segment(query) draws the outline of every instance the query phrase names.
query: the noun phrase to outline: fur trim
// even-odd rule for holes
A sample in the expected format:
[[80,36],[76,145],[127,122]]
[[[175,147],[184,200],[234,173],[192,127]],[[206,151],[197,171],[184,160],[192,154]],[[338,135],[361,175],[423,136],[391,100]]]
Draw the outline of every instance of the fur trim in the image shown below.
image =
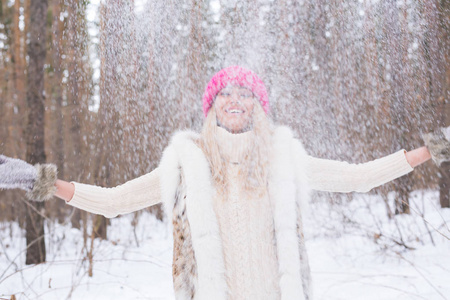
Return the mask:
[[[212,200],[215,191],[213,185],[209,164],[202,151],[194,142],[199,138],[198,134],[189,131],[178,133],[174,136],[169,146],[164,152],[160,167],[163,171],[161,179],[162,193],[162,198],[166,212],[170,217],[174,208],[174,197],[180,181],[180,172],[183,173],[186,184],[186,212],[191,230],[192,244],[195,253],[198,275],[198,286],[194,299],[198,300],[209,299],[227,299],[227,286],[225,278],[225,270],[219,228],[213,207]],[[176,295],[189,295],[190,290],[177,290]],[[178,184],[173,186],[174,182]]]
[[172,219],[174,244],[173,253],[173,263],[172,267],[173,273],[173,282],[176,293],[176,299],[194,299],[198,288],[198,279],[197,266],[195,257],[195,253],[193,248],[191,231],[189,221],[186,212],[186,188],[183,174],[181,173],[180,183],[177,190]]
[[272,202],[274,200],[274,222],[279,266],[281,297],[282,300],[293,299],[297,299],[301,300],[305,299],[302,285],[300,259],[298,244],[297,226],[298,216],[296,197],[297,192],[296,171],[295,165],[292,162],[293,159],[292,146],[293,137],[291,131],[285,127],[278,127],[274,134],[273,143],[273,150],[270,162],[269,193]]
[[[194,299],[227,299],[227,288],[223,254],[219,229],[212,202],[215,191],[208,162],[202,151],[195,143],[200,136],[192,132],[183,132],[175,135],[170,144],[165,151],[159,167],[162,171],[161,181],[162,197],[166,213],[174,220],[180,219],[174,223],[174,239],[183,240],[191,235],[198,274],[198,280],[187,280],[174,274],[174,286],[176,290],[177,299],[191,299],[190,295],[195,294]],[[294,139],[291,131],[285,127],[277,127],[272,140],[274,146],[270,162],[269,193],[274,212],[274,223],[279,264],[281,300],[290,299],[311,300],[309,268],[301,223],[301,212],[309,196],[309,191],[304,171],[306,153],[300,142]],[[174,250],[174,263],[185,265],[185,260],[175,260],[184,251]],[[181,184],[183,192],[181,198],[178,189]],[[187,220],[183,221],[183,214],[187,214]],[[174,241],[175,245],[182,245],[181,243]],[[178,238],[181,232],[183,238]],[[184,243],[185,248],[190,243]],[[190,231],[185,229],[190,226]],[[195,276],[194,271],[190,276]]]
[[309,203],[310,196],[312,191],[308,182],[307,176],[305,171],[307,167],[307,163],[306,159],[308,155],[306,151],[300,141],[294,138],[292,142],[293,148],[293,156],[295,168],[295,176],[297,187],[297,199],[298,205],[302,215],[308,215],[310,210]]
[[35,166],[37,173],[37,177],[32,190],[26,193],[26,197],[30,200],[42,202],[51,199],[56,191],[55,185],[57,178],[57,167],[53,164],[36,164]]
[[296,203],[297,201],[297,236],[300,259],[300,269],[302,281],[303,292],[306,300],[312,300],[314,295],[313,294],[312,281],[308,255],[307,254],[303,226],[303,220],[302,216],[309,214],[310,207],[309,202],[311,191],[306,174],[307,163],[306,159],[308,155],[300,141],[296,139],[293,139],[293,156],[295,168],[295,173],[297,192]]

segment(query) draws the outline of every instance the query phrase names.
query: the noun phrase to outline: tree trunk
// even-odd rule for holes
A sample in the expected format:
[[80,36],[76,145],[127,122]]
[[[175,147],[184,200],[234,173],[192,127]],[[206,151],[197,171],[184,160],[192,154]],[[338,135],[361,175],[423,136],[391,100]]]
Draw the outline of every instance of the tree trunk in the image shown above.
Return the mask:
[[[439,22],[441,35],[440,44],[440,48],[442,49],[445,56],[444,64],[445,68],[444,72],[445,74],[442,85],[441,94],[439,98],[440,106],[441,106],[439,110],[441,115],[441,126],[450,126],[450,101],[448,97],[449,93],[450,79],[450,55],[448,49],[450,43],[448,39],[450,32],[450,2],[448,1],[441,0],[439,6],[440,10],[439,15]],[[439,180],[440,200],[441,207],[450,207],[450,162],[446,162],[441,165],[440,170],[441,175]]]
[[[52,14],[52,25],[49,31],[51,32],[51,41],[47,44],[52,46],[47,54],[47,64],[50,61],[53,71],[46,82],[46,88],[50,91],[51,105],[55,106],[50,116],[51,120],[46,124],[48,129],[47,134],[51,136],[47,140],[51,146],[47,145],[47,149],[51,148],[50,152],[54,155],[52,159],[56,165],[58,170],[58,178],[66,180],[71,179],[66,177],[65,170],[65,150],[67,147],[64,140],[65,134],[65,125],[63,117],[63,95],[64,91],[63,74],[64,67],[62,58],[64,53],[64,43],[63,38],[64,22],[60,20],[60,17],[63,5],[63,0],[53,0],[48,4]],[[67,215],[67,205],[62,201],[54,201],[47,205],[47,210],[51,213],[51,217],[57,217],[59,223],[65,222]]]
[[[29,110],[26,134],[26,159],[30,164],[43,163],[47,160],[44,149],[44,115],[45,111],[44,82],[44,66],[46,54],[46,20],[48,4],[46,0],[34,0],[30,2],[29,11],[29,44],[27,48],[27,53],[29,58],[27,84],[27,102]],[[26,224],[26,239],[27,245],[26,260],[26,264],[33,264],[45,262],[46,256],[44,233],[44,202],[30,202],[27,209]]]
[[26,112],[25,89],[25,55],[23,47],[23,34],[19,27],[20,19],[20,11],[21,5],[20,0],[16,0],[14,4],[12,29],[13,37],[12,49],[11,54],[13,66],[13,83],[12,99],[14,110],[13,108],[11,119],[14,121],[10,124],[13,129],[10,137],[14,139],[13,143],[15,149],[14,153],[19,157],[23,157],[24,153],[23,148],[23,129],[26,124],[23,117]]
[[63,95],[62,80],[63,76],[62,57],[62,38],[63,24],[60,20],[61,6],[61,0],[53,0],[52,4],[53,18],[53,52],[53,64],[55,81],[54,94],[56,109],[55,115],[56,121],[56,125],[58,129],[56,132],[56,162],[58,169],[58,174],[60,178],[64,178],[64,151],[65,147],[64,142],[64,128],[62,107],[63,105]]
[[[443,209],[445,207],[450,208],[450,162],[445,162],[440,165],[439,171],[440,175],[439,182],[440,204]],[[441,111],[442,113],[442,124],[445,126],[450,126],[450,101],[446,99],[446,102],[443,102]],[[448,86],[450,79],[450,72],[447,63],[447,69],[446,71],[447,75],[446,90],[448,94]],[[447,61],[449,60],[449,56],[447,53]]]
[[[404,51],[397,50],[387,54],[387,61],[391,67],[389,85],[392,92],[390,104],[390,108],[392,124],[392,139],[391,143],[393,151],[403,148],[407,143],[409,137],[404,128],[408,128],[408,111],[410,104],[410,99],[408,99],[407,71],[407,64]],[[389,49],[397,49],[399,45],[404,44],[402,31],[403,19],[399,17],[402,12],[400,8],[396,7],[395,1],[391,0],[386,6],[386,29],[390,31],[390,35],[388,43]],[[410,176],[404,176],[394,181],[394,184],[397,196],[395,200],[395,214],[410,213],[409,204],[409,196],[412,184]]]

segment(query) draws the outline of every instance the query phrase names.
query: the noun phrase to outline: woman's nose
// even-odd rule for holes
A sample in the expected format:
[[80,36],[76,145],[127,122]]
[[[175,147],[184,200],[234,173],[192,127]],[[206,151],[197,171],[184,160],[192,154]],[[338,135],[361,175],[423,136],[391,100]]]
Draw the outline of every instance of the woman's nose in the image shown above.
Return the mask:
[[230,104],[240,104],[241,102],[238,96],[236,95],[232,95],[230,98]]

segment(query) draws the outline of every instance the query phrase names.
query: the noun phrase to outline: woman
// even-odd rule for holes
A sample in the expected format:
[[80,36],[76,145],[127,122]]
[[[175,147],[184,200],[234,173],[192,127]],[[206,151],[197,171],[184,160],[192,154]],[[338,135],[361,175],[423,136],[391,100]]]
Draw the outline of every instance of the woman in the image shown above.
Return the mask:
[[[206,118],[201,134],[187,131],[177,133],[165,150],[158,168],[145,175],[114,188],[103,188],[74,182],[70,183],[56,179],[56,167],[47,165],[35,168],[21,161],[3,157],[3,176],[0,187],[27,189],[30,199],[39,200],[51,198],[53,194],[76,207],[111,218],[162,202],[168,216],[172,219],[174,243],[173,280],[177,299],[312,299],[309,265],[305,249],[301,219],[302,205],[308,201],[310,189],[337,192],[366,192],[375,187],[411,172],[414,167],[428,160],[431,156],[426,146],[408,152],[402,150],[380,159],[359,165],[310,157],[288,128],[272,126],[267,117],[269,106],[267,92],[263,83],[254,72],[234,65],[215,74],[207,86],[203,98],[203,110]],[[442,136],[429,142],[435,161],[449,161],[448,141]]]

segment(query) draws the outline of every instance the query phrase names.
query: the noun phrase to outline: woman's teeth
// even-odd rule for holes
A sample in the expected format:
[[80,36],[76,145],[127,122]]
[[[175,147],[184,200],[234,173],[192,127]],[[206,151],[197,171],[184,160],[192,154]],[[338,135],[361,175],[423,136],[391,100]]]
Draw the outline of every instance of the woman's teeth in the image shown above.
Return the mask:
[[231,109],[226,111],[229,113],[242,113],[243,111],[244,110],[235,109]]

